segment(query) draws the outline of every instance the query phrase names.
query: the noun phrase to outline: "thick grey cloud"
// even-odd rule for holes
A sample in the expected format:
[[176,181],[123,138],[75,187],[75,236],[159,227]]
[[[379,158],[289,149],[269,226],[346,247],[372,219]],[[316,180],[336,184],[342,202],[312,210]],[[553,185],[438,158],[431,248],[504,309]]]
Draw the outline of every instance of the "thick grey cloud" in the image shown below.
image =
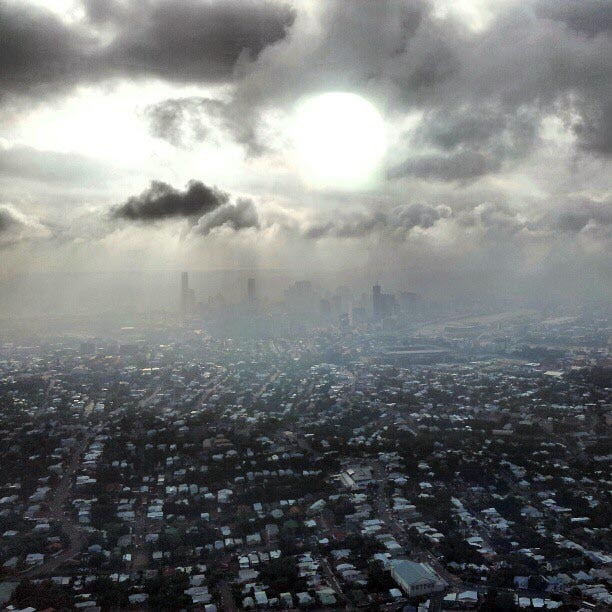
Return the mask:
[[196,97],[172,98],[147,106],[144,111],[144,115],[148,121],[151,134],[168,142],[177,147],[186,147],[199,141],[216,138],[212,127],[227,134],[238,143],[243,145],[249,154],[256,156],[270,151],[268,144],[260,141],[256,134],[259,113],[257,109],[249,109],[246,114],[235,104],[215,99],[194,96]]
[[561,201],[552,202],[547,210],[529,209],[520,211],[503,201],[485,202],[461,211],[455,217],[460,226],[467,228],[481,228],[488,237],[496,239],[511,236],[519,232],[531,234],[534,238],[548,240],[557,237],[562,239],[570,235],[577,235],[588,229],[596,230],[598,239],[612,237],[612,200],[599,201],[583,197],[578,198],[566,198]]
[[208,135],[209,129],[206,120],[215,120],[222,117],[225,105],[222,101],[198,97],[189,97],[187,98],[168,99],[156,104],[150,105],[145,109],[144,113],[149,122],[151,134],[164,140],[177,147],[185,146],[191,140],[203,140]]
[[389,178],[396,178],[404,176],[411,176],[419,178],[452,181],[463,181],[473,179],[500,169],[500,160],[491,158],[478,151],[468,150],[461,150],[446,154],[424,155],[417,156],[406,160],[390,169],[388,173]]
[[252,201],[248,199],[239,199],[234,203],[228,203],[212,212],[201,217],[194,232],[204,235],[208,235],[213,229],[225,227],[230,229],[236,232],[247,229],[257,229],[261,228],[257,209]]
[[612,200],[602,201],[596,201],[585,198],[581,198],[576,200],[566,202],[561,206],[554,208],[546,217],[546,222],[552,229],[563,232],[579,232],[585,229],[590,224],[608,228],[612,231]]
[[612,32],[612,13],[609,0],[539,0],[536,6],[537,13],[543,17],[560,21],[577,32],[592,36],[605,32]]
[[432,227],[435,223],[441,219],[449,218],[452,214],[451,208],[445,205],[434,206],[422,204],[413,204],[411,205],[404,205],[394,208],[391,214],[391,218],[397,227],[405,230],[409,230],[415,227],[427,228]]
[[97,46],[96,40],[80,29],[70,29],[58,18],[50,12],[24,4],[0,2],[0,86],[5,94],[9,92],[23,92],[38,87],[66,83],[73,84],[86,76]]
[[381,212],[377,212],[368,215],[362,214],[342,215],[338,215],[335,220],[306,225],[302,231],[302,237],[309,239],[318,239],[330,236],[338,238],[360,238],[368,235],[375,231],[380,229],[388,223],[387,215]]
[[36,219],[23,213],[11,205],[0,205],[0,248],[12,246],[25,240],[48,237],[50,233],[49,229],[42,224]]
[[89,18],[94,25],[105,27],[104,36],[97,36],[83,23],[68,25],[50,12],[21,3],[0,2],[0,85],[5,93],[10,92],[35,94],[45,87],[61,88],[81,82],[88,82],[116,76],[154,76],[173,81],[204,82],[228,80],[241,56],[252,61],[266,46],[281,40],[294,19],[294,12],[285,5],[274,2],[256,2],[252,0],[219,0],[213,1],[185,0],[178,3],[167,0],[134,0],[127,2],[86,2]]
[[468,180],[501,170],[505,163],[521,159],[534,144],[538,136],[539,116],[534,111],[508,112],[493,106],[468,106],[447,110],[437,109],[426,114],[409,139],[409,146],[415,150],[435,148],[437,152],[412,156],[389,170],[389,177],[412,176],[445,180]]
[[12,210],[6,206],[2,206],[4,207],[0,207],[0,234],[4,234],[8,232],[13,227],[19,224],[19,222],[13,210]]
[[377,211],[369,214],[355,213],[351,215],[345,214],[340,214],[333,220],[307,225],[302,229],[301,234],[306,239],[319,239],[324,237],[347,238],[361,238],[377,232],[402,237],[416,227],[426,229],[432,227],[440,220],[452,216],[452,211],[448,206],[442,205],[436,206],[417,203],[397,206],[389,212]]
[[114,208],[111,213],[112,217],[129,221],[152,222],[175,218],[189,218],[194,219],[211,212],[227,203],[229,198],[227,194],[214,187],[209,187],[198,181],[191,181],[183,192],[177,190],[171,186],[160,181],[153,181],[149,187],[139,195],[131,197],[123,204]]
[[185,0],[179,3],[162,0],[143,2],[132,2],[128,18],[120,9],[117,24],[121,29],[110,47],[103,54],[104,60],[131,73],[140,74],[152,74],[172,80],[181,79],[190,81],[227,79],[243,52],[250,59],[255,59],[264,47],[282,39],[294,18],[294,12],[286,6],[273,2],[256,2],[252,0],[227,0],[212,2],[202,2],[198,0]]
[[527,219],[522,216],[519,211],[509,206],[506,202],[495,202],[486,202],[479,204],[472,208],[461,212],[457,217],[458,225],[468,228],[477,228],[482,229],[489,238],[497,239],[511,235],[531,227]]
[[237,142],[245,145],[250,154],[259,154],[268,149],[264,144],[257,142],[254,132],[254,126],[249,123],[244,123],[240,114],[234,106],[223,101],[204,97],[193,96],[181,98],[172,98],[147,106],[144,110],[144,116],[148,121],[151,134],[156,137],[164,140],[177,147],[187,147],[191,144],[214,137],[212,127],[229,134]]

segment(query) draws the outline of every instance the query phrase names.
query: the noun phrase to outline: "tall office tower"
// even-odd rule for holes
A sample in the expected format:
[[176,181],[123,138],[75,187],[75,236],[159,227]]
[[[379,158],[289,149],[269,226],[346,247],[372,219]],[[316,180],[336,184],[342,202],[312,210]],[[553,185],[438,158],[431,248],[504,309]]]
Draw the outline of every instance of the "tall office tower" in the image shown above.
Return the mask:
[[374,319],[378,320],[382,318],[383,312],[383,303],[381,289],[380,285],[377,284],[373,286],[372,295],[372,305],[373,315]]
[[188,272],[182,272],[181,277],[180,300],[180,309],[181,323],[184,327],[187,322],[188,315],[189,293]]
[[248,303],[252,305],[256,302],[256,284],[254,278],[248,278],[247,285],[247,299]]

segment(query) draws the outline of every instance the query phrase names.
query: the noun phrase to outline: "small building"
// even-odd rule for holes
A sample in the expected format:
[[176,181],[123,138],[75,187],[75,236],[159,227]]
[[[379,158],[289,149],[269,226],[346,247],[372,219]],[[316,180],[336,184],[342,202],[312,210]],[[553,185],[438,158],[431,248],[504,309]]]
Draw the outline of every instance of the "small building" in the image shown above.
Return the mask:
[[391,563],[391,575],[398,585],[408,597],[420,596],[443,591],[447,587],[447,583],[441,578],[437,574],[428,564],[422,563],[418,563],[406,560],[396,560]]

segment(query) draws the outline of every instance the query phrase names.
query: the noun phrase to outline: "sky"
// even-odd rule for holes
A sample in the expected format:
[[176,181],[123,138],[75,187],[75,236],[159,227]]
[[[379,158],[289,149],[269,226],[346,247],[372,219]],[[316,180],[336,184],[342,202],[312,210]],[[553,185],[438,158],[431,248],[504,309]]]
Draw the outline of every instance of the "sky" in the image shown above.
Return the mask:
[[[0,294],[0,315],[24,308],[16,283],[21,279],[203,270],[286,270],[299,277],[360,278],[366,286],[377,279],[393,290],[410,289],[435,297],[478,296],[573,303],[612,298],[612,2],[606,0],[115,0],[0,0]],[[43,310],[61,305],[42,292],[28,300]]]

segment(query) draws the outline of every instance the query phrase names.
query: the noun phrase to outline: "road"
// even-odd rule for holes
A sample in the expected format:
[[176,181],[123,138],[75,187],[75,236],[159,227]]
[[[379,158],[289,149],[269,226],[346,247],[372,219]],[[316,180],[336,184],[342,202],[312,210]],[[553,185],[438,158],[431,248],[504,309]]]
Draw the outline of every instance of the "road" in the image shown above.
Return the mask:
[[338,603],[342,602],[346,603],[345,610],[354,610],[354,608],[344,595],[343,590],[337,579],[326,558],[322,556],[318,555],[317,558],[324,575],[332,589],[333,589],[338,599]]
[[85,535],[74,522],[70,513],[64,513],[63,508],[70,491],[72,480],[80,466],[81,458],[95,435],[95,431],[85,435],[83,439],[73,452],[70,462],[55,491],[49,508],[49,519],[60,523],[63,531],[67,536],[69,541],[69,547],[56,556],[50,558],[42,564],[36,566],[21,573],[20,576],[30,578],[53,573],[63,564],[80,553],[86,541]]
[[219,590],[219,600],[221,609],[227,612],[238,612],[238,608],[237,608],[232,595],[230,586],[227,581],[224,580],[219,583],[218,592]]

